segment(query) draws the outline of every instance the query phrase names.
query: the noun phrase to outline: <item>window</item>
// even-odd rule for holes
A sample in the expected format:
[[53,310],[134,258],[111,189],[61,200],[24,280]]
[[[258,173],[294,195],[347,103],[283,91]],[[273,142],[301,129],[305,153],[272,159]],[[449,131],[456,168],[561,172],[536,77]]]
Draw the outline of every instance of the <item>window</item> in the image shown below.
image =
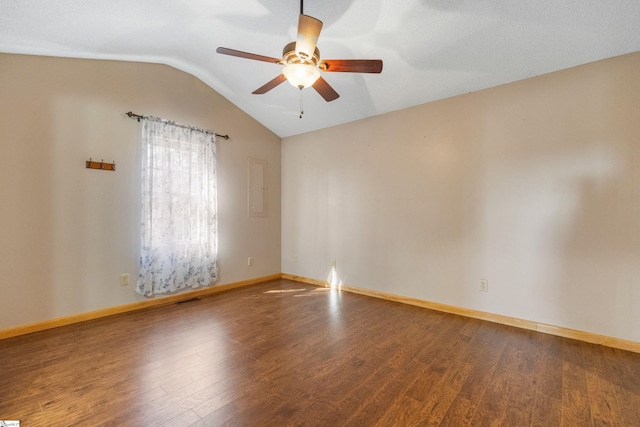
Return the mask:
[[188,287],[195,288],[212,284],[217,279],[217,223],[216,200],[216,161],[215,136],[208,132],[153,118],[143,118],[141,124],[141,146],[142,150],[141,185],[142,190],[140,271],[136,289],[141,295],[150,296],[155,294],[174,292]]

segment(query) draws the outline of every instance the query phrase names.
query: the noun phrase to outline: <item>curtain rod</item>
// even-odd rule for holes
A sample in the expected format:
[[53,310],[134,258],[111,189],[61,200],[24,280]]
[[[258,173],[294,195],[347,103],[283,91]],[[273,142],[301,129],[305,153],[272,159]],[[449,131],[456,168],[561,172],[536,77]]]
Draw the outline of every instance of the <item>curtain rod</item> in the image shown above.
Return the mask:
[[210,130],[198,128],[193,126],[180,124],[175,122],[150,116],[145,116],[134,113],[130,111],[125,114],[131,119],[135,119],[139,122],[143,118],[159,120],[168,123],[178,126],[197,130],[212,134],[213,134],[217,137],[227,140],[230,138],[229,135],[222,135]]

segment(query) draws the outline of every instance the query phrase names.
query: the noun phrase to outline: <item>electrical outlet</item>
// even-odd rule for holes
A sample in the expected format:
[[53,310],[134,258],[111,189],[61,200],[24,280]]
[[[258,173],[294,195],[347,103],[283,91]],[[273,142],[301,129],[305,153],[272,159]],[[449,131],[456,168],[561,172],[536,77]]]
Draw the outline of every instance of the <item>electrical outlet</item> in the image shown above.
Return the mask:
[[247,260],[247,264],[248,266],[252,266],[253,264],[253,257],[248,257]]
[[480,281],[480,285],[479,290],[484,292],[488,292],[488,280],[486,279],[481,279]]
[[129,285],[129,274],[121,274],[120,277],[120,284],[121,286],[125,286]]

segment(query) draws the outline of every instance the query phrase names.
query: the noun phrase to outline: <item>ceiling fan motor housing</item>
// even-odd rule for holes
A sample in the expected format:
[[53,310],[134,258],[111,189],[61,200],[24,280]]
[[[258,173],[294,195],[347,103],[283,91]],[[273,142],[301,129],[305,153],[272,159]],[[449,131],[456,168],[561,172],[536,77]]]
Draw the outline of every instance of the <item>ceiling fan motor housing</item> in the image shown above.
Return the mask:
[[295,51],[296,45],[296,41],[288,43],[283,50],[283,62],[286,64],[305,64],[313,66],[317,65],[320,59],[320,53],[318,48],[316,47],[312,56],[308,59],[304,59],[297,55]]

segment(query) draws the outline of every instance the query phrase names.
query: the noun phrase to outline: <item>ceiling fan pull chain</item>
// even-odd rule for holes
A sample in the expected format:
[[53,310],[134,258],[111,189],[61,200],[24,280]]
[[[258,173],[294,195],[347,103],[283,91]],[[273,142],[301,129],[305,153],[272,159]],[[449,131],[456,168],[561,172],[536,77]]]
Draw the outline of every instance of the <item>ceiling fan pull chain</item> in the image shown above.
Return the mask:
[[303,108],[303,94],[302,87],[300,87],[300,113],[299,118],[301,119],[304,113]]

